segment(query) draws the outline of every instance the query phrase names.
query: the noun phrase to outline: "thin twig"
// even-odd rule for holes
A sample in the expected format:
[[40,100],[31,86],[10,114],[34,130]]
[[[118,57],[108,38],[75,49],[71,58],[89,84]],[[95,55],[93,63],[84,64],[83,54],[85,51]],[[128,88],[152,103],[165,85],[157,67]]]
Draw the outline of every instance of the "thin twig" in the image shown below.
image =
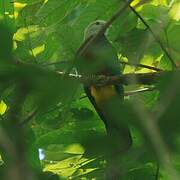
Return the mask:
[[29,123],[33,117],[37,114],[38,110],[39,109],[36,109],[34,110],[28,114],[26,118],[21,122],[20,123],[21,126],[23,126]]
[[147,92],[151,92],[158,89],[155,88],[157,87],[152,87],[150,88],[143,88],[135,90],[130,91],[126,91],[124,94],[124,96],[130,96],[135,95],[141,93]]
[[142,64],[131,63],[122,61],[119,62],[122,64],[123,64],[131,66],[139,67],[148,69],[156,71],[160,71],[158,72],[162,71],[164,71],[158,68],[146,65]]
[[142,22],[147,28],[154,38],[158,43],[159,44],[161,48],[164,52],[171,62],[173,69],[176,69],[177,67],[176,63],[174,61],[170,55],[167,51],[163,44],[161,42],[158,36],[156,36],[156,35],[151,28],[142,17],[130,4],[129,7],[132,11],[133,13],[134,11],[134,13]]
[[167,49],[170,55],[173,53],[170,51],[172,51],[169,45],[169,40],[167,30],[165,29],[164,31],[167,45]]
[[88,97],[87,95],[84,95],[80,97],[79,100],[81,100]]
[[157,165],[155,177],[155,180],[158,180],[159,178],[159,173],[160,167],[158,162]]

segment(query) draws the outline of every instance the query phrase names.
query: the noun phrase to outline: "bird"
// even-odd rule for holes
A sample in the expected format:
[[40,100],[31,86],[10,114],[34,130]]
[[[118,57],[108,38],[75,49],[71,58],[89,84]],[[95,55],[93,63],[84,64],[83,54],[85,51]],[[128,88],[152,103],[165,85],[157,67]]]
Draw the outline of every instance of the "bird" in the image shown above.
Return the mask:
[[[84,85],[84,90],[90,101],[91,102],[100,118],[104,123],[106,129],[108,142],[109,142],[109,146],[113,146],[112,151],[113,154],[123,153],[128,151],[132,145],[132,137],[127,122],[123,118],[123,114],[119,114],[119,108],[123,107],[124,97],[124,90],[123,85]],[[77,67],[79,73],[86,76],[101,75],[109,76],[118,75],[122,74],[118,60],[117,53],[115,49],[109,41],[106,36],[106,32],[101,34],[90,43],[88,47],[84,49],[79,58],[78,69]],[[105,25],[106,21],[102,20],[95,20],[88,25],[84,32],[84,42],[90,41],[102,28]]]

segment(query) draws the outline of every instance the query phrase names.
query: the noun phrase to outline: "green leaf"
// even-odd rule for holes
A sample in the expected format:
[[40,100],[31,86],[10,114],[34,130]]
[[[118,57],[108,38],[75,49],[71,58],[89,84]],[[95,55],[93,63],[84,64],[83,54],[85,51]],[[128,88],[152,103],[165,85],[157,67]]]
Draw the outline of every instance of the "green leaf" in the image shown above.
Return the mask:
[[69,15],[74,8],[79,4],[79,0],[63,0],[59,1],[55,0],[50,0],[52,1],[47,1],[47,3],[46,3],[41,7],[37,13],[37,17],[41,20],[39,22],[44,24],[45,25],[49,25],[62,21],[65,17]]

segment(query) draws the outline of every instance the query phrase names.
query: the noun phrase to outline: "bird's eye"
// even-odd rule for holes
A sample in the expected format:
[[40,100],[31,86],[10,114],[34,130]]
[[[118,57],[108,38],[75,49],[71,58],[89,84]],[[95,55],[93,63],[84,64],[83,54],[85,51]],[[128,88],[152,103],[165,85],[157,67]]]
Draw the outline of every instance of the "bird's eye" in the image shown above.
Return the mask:
[[100,22],[98,21],[97,20],[96,25],[100,25]]

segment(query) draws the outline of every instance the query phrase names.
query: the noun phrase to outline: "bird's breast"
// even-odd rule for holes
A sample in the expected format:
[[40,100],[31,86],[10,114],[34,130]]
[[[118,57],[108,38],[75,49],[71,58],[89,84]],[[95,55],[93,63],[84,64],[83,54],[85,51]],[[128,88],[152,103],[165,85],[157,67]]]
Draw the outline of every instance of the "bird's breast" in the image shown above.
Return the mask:
[[97,104],[102,103],[108,100],[109,100],[115,96],[117,96],[117,92],[115,86],[111,85],[106,85],[108,86],[103,86],[99,87],[93,86],[90,87],[91,94],[95,100]]

